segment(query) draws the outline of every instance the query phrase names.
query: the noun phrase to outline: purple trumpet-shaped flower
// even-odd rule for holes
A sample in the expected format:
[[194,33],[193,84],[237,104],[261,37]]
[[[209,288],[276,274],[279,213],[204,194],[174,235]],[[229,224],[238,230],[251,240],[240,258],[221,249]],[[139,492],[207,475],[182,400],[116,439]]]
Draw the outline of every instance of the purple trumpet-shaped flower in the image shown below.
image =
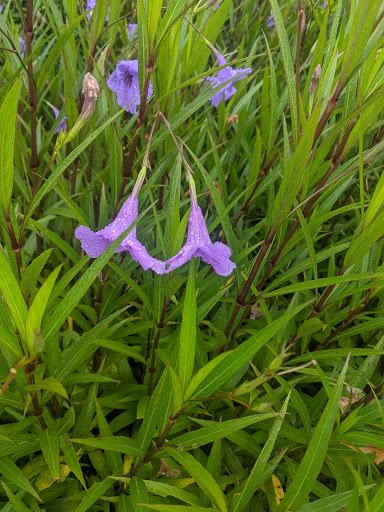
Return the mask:
[[[144,180],[146,169],[145,166],[140,173],[132,194],[124,203],[116,218],[107,226],[94,234],[88,227],[80,226],[75,230],[75,236],[80,240],[82,249],[92,258],[96,258],[105,251],[105,249],[137,219],[138,215],[138,193]],[[140,263],[144,270],[151,269],[159,274],[165,273],[165,263],[149,255],[146,249],[136,238],[136,225],[131,230],[115,252],[119,252],[126,251],[130,252],[132,259]]]
[[0,14],[3,10],[3,6],[0,2]]
[[20,55],[23,60],[24,58],[25,46],[25,42],[21,36],[19,36],[18,39],[20,51]]
[[326,9],[327,5],[327,0],[324,0],[323,3],[323,9]]
[[211,264],[216,274],[223,276],[229,276],[236,266],[230,259],[231,251],[229,247],[223,243],[219,242],[212,243],[208,233],[207,227],[201,210],[197,203],[193,180],[191,186],[191,190],[192,204],[188,224],[188,230],[187,241],[178,254],[166,261],[165,263],[170,265],[166,272],[169,272],[183,265],[193,257],[201,257],[206,263]]
[[[89,11],[94,9],[96,5],[96,0],[87,0],[86,9],[86,11]],[[90,17],[92,13],[88,12],[86,16],[88,20]],[[106,21],[108,21],[108,14],[106,14],[105,22]]]
[[[62,120],[60,122],[58,126],[55,131],[55,133],[58,133],[67,128],[66,127],[67,116],[64,116]],[[50,107],[52,108],[55,118],[56,120],[59,114],[59,110],[56,107],[52,106]]]
[[[228,66],[228,67],[221,69],[218,73],[217,77],[207,77],[207,80],[211,82],[215,86],[223,83],[232,78],[234,79],[222,89],[211,97],[210,101],[213,106],[217,107],[223,99],[226,101],[234,95],[237,91],[233,84],[236,81],[245,78],[246,75],[252,73],[252,68],[240,69],[234,70],[233,68]],[[226,61],[222,55],[218,53],[217,58],[219,66],[225,65]]]
[[273,14],[273,12],[271,9],[270,14],[270,15],[267,21],[267,26],[269,27],[273,27],[275,26],[275,22]]
[[[129,112],[133,114],[137,114],[137,107],[140,103],[140,94],[138,70],[138,60],[123,60],[118,62],[115,70],[106,82],[109,89],[116,93],[118,106],[126,107]],[[151,82],[149,84],[147,99],[153,94],[153,90]]]
[[138,37],[137,36],[137,24],[133,24],[128,24],[127,30],[128,34],[128,39],[130,39],[133,34],[134,38]]

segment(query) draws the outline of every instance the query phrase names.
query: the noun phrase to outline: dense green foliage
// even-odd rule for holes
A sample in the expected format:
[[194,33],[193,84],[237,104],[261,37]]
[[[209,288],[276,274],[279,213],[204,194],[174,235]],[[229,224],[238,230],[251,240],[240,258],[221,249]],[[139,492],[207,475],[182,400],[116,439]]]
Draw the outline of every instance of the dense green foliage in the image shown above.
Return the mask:
[[[384,7],[381,0],[220,0],[100,0],[87,18],[85,0],[4,0],[0,21],[0,232],[0,506],[3,512],[56,511],[272,512],[379,512],[384,510],[383,365],[384,344],[383,285],[384,188],[383,167],[384,103]],[[184,166],[188,162],[212,240],[227,243],[237,268],[229,277],[220,276],[198,258],[163,276],[144,270],[127,252],[115,253],[126,232],[94,260],[85,255],[73,233],[81,223],[95,231],[109,224],[132,189],[147,153],[150,164],[139,198],[138,238],[152,255],[164,261],[179,252],[187,233],[190,198]],[[105,83],[121,59],[138,59],[141,90],[152,82],[154,93],[146,105],[144,93],[137,117],[121,109]],[[205,78],[220,72],[214,48],[235,68],[252,68],[252,73],[236,83],[237,93],[216,108],[208,101],[215,92]],[[82,87],[85,73],[91,72],[101,86],[94,113],[84,117]],[[65,115],[69,132],[54,133]],[[138,23],[136,38],[127,34],[128,23]],[[19,36],[26,42],[21,58]],[[61,111],[56,121],[51,106]]]

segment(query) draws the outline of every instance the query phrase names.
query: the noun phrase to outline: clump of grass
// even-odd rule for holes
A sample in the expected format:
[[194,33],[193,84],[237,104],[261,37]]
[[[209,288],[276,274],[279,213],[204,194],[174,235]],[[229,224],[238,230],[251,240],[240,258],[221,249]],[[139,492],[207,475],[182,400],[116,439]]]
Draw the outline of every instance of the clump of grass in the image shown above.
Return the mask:
[[283,1],[121,0],[91,2],[3,1],[0,16],[0,362],[0,503],[3,511],[209,511],[381,511],[384,494],[382,462],[384,318],[382,312],[384,210],[383,151],[383,12],[380,0]]

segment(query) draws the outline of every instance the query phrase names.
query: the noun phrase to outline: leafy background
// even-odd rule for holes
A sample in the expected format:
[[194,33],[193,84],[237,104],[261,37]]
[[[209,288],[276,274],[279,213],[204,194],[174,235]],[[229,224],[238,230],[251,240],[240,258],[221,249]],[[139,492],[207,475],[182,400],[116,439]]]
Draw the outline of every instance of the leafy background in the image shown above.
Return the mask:
[[[0,16],[0,215],[1,237],[0,264],[0,442],[1,506],[3,511],[224,511],[379,512],[384,508],[383,458],[383,289],[384,181],[381,173],[384,97],[383,6],[381,0],[271,1],[100,0],[88,20],[84,1],[8,0]],[[80,224],[99,230],[111,221],[121,201],[131,191],[146,152],[149,131],[158,116],[149,153],[151,168],[140,196],[139,240],[156,256],[164,260],[177,253],[185,238],[190,201],[181,156],[167,127],[156,113],[160,108],[193,171],[199,199],[213,240],[227,241],[237,270],[225,279],[197,260],[163,277],[144,271],[127,254],[113,254],[119,240],[94,261],[82,253],[73,231]],[[138,58],[142,88],[150,75],[156,100],[141,105],[139,118],[123,112],[105,83],[119,60]],[[235,84],[239,92],[216,109],[208,102],[213,92],[202,79],[218,72],[212,44],[236,67],[252,67],[252,74]],[[82,79],[90,70],[102,88],[92,118],[67,142],[53,133],[65,114],[71,130],[82,107]],[[137,38],[128,38],[127,23],[138,23]],[[24,58],[20,58],[19,35],[26,41]],[[54,119],[51,104],[60,110],[59,120]],[[267,24],[272,8],[275,25]]]

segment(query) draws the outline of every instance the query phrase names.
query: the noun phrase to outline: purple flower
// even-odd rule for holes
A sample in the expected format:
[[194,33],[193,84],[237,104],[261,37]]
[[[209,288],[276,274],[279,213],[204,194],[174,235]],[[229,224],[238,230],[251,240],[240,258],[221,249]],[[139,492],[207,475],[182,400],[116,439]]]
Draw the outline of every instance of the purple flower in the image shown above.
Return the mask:
[[[213,106],[217,107],[223,99],[226,101],[234,95],[237,91],[233,84],[236,81],[245,78],[245,75],[252,73],[252,68],[240,69],[235,70],[231,67],[227,66],[226,68],[221,69],[216,77],[207,77],[207,80],[214,84],[214,86],[221,84],[232,78],[234,79],[222,89],[211,97],[210,101]],[[217,58],[219,66],[225,65],[226,61],[222,55],[218,53]]]
[[166,261],[165,263],[170,265],[166,272],[169,272],[181,266],[193,257],[200,257],[207,263],[212,265],[213,269],[218,275],[225,276],[229,276],[236,266],[230,259],[231,251],[229,247],[223,243],[219,242],[212,243],[206,226],[202,212],[197,203],[193,184],[191,188],[192,204],[188,224],[188,230],[187,241],[178,254]]
[[[89,11],[94,9],[96,5],[96,0],[87,0],[86,9],[86,11]],[[88,12],[86,16],[88,20],[90,17],[92,13]],[[107,13],[105,20],[106,21],[108,21],[108,15]]]
[[0,2],[0,14],[3,10],[3,6]]
[[130,39],[132,35],[133,34],[134,34],[134,38],[138,37],[137,36],[137,24],[128,24],[127,30],[128,34],[128,39]]
[[18,39],[20,50],[20,55],[22,59],[24,59],[25,43],[22,37],[20,36],[19,35]]
[[[55,133],[58,133],[67,128],[66,127],[67,116],[64,116],[62,120],[60,122],[58,126],[55,131]],[[52,106],[51,107],[52,109],[56,120],[59,115],[59,111],[56,107]]]
[[326,9],[327,5],[327,0],[324,0],[323,5],[323,9]]
[[[116,93],[117,98],[117,102],[120,107],[126,107],[129,112],[133,114],[137,114],[137,107],[140,103],[140,93],[138,71],[138,60],[123,60],[118,62],[115,70],[111,75],[107,82],[106,82],[109,89]],[[151,82],[149,84],[147,99],[153,94],[153,90]]]
[[[92,258],[95,258],[102,254],[109,245],[135,221],[138,215],[138,200],[137,196],[143,182],[146,170],[145,166],[140,173],[132,194],[124,203],[116,218],[107,226],[94,234],[88,227],[80,226],[75,230],[75,236],[80,240],[82,249]],[[136,225],[127,235],[115,252],[129,251],[133,260],[139,262],[145,271],[150,268],[159,274],[165,273],[165,263],[149,255],[146,249],[136,238]]]
[[273,12],[271,9],[270,14],[270,15],[267,21],[267,26],[269,27],[273,27],[275,26],[275,22],[273,14]]

